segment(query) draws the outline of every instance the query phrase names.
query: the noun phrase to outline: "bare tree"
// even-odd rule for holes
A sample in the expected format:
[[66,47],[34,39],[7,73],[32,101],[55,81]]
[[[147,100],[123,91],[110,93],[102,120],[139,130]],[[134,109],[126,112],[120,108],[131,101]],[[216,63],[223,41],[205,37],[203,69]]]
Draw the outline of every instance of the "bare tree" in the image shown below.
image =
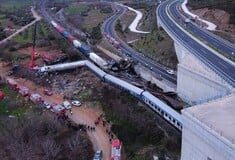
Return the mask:
[[[44,115],[37,115],[33,112],[24,117],[12,119],[4,118],[0,117],[0,155],[1,159],[29,160],[36,159],[52,160],[59,159],[64,159],[75,160],[79,156],[79,160],[85,160],[90,159],[93,154],[92,146],[86,134],[82,132],[77,132],[70,130],[56,121],[54,119],[50,114]],[[66,155],[61,151],[66,151]]]
[[44,140],[42,144],[41,142],[41,146],[43,150],[44,156],[45,154],[44,159],[47,160],[54,160],[60,151],[61,150],[61,146],[56,144],[52,139],[47,138],[45,141]]
[[81,137],[77,136],[73,136],[73,138],[68,140],[67,143],[68,148],[72,151],[76,150],[80,145],[81,147]]

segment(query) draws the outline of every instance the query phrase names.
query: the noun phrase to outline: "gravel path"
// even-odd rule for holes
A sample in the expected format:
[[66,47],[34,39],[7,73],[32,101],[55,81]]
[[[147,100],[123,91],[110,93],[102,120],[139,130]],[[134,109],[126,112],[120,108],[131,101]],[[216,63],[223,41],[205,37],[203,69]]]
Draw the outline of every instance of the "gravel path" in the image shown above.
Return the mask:
[[14,33],[1,41],[0,40],[0,44],[7,41],[8,40],[9,40],[18,34],[26,29],[32,25],[36,22],[40,20],[41,18],[38,13],[33,9],[35,8],[31,8],[31,10],[33,14],[34,18],[37,18],[35,20],[19,29]]

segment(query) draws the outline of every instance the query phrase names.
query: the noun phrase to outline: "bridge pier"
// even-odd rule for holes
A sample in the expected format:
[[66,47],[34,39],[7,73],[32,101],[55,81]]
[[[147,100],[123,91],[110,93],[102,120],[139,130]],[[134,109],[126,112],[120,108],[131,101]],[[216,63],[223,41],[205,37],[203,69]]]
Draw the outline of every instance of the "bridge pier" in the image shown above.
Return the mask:
[[191,104],[205,102],[228,94],[232,92],[235,92],[233,87],[230,85],[219,76],[207,66],[197,58],[186,48],[180,42],[180,41],[176,35],[174,35],[162,21],[157,14],[157,23],[158,27],[163,27],[168,34],[173,40],[176,54],[179,62],[178,66],[177,81],[177,94],[185,101]]
[[179,44],[178,45],[175,41],[174,45],[177,56],[179,63],[177,69],[178,67],[177,80],[177,92],[180,97],[184,100],[191,104],[205,102],[209,100],[223,96],[229,93],[230,93],[231,88],[228,84],[201,62],[194,56],[187,51],[184,47]]
[[174,45],[177,57],[177,58],[179,62],[180,64],[184,58],[187,54],[190,54],[186,49],[175,41],[174,40]]

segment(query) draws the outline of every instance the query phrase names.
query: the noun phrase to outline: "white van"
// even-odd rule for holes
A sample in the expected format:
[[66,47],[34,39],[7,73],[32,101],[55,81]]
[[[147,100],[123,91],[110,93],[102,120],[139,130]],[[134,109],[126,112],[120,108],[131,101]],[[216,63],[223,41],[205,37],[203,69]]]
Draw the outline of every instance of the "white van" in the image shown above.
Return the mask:
[[66,109],[71,109],[71,105],[70,102],[66,101],[65,102],[64,100],[63,105]]

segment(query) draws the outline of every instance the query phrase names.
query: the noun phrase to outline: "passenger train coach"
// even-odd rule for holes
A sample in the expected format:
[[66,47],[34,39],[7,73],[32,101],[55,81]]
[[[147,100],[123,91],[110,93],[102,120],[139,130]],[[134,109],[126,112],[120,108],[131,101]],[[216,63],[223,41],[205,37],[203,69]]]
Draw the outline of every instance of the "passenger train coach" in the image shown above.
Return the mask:
[[[136,97],[145,103],[153,110],[160,115],[166,120],[173,125],[182,132],[182,119],[180,113],[179,113],[174,110],[169,106],[157,98],[147,91],[137,87],[125,81],[106,73],[101,69],[92,63],[88,61],[87,61],[85,65],[90,69],[102,80],[130,93],[132,95]],[[89,58],[101,67],[105,64],[104,60],[93,52],[91,50],[88,46],[78,40],[69,33],[62,27],[55,22],[56,21],[51,21],[52,26],[60,33],[71,42],[74,46],[75,47],[79,49],[79,51]]]

